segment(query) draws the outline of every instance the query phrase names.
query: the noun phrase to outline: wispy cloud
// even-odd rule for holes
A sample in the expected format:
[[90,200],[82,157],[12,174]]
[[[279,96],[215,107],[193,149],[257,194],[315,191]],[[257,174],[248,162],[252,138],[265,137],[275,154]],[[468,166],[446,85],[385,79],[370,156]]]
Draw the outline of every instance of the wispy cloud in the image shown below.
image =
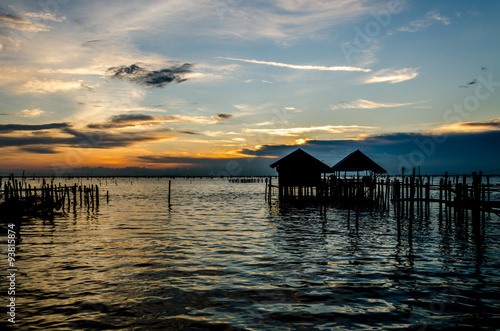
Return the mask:
[[408,103],[387,103],[377,102],[363,99],[359,99],[351,102],[339,102],[338,104],[329,106],[331,110],[348,109],[368,109],[387,108],[391,108],[412,105],[424,102],[424,101]]
[[330,27],[352,22],[374,10],[383,8],[383,4],[370,1],[356,0],[330,1],[326,0],[303,1],[278,0],[280,1],[262,2],[241,1],[234,5],[227,5],[225,1],[216,1],[223,4],[221,15],[223,23],[211,32],[217,34],[255,40],[265,38],[282,43],[286,43],[303,38],[320,37],[320,32]]
[[255,60],[251,59],[246,59],[226,57],[221,57],[219,58],[230,60],[256,64],[261,64],[271,66],[287,68],[291,69],[304,70],[308,70],[331,71],[351,71],[366,72],[370,72],[370,69],[361,68],[349,66],[331,66],[305,65],[299,65],[268,61]]
[[409,25],[405,26],[399,28],[399,31],[408,32],[416,32],[422,29],[430,26],[436,23],[441,23],[445,25],[451,24],[451,20],[447,17],[443,16],[436,10],[427,13],[424,18],[412,21]]
[[4,7],[0,5],[0,50],[20,50],[22,39],[33,36],[39,32],[46,32],[51,30],[53,28],[48,23],[55,22],[62,22],[67,19],[63,16],[57,16],[49,12],[24,12],[15,10],[13,6]]
[[31,32],[49,31],[51,27],[44,23],[47,22],[62,22],[67,19],[64,16],[58,17],[48,12],[44,12],[38,13],[32,12],[20,13],[12,11],[12,9],[8,11],[0,7],[0,26],[2,27],[20,31]]
[[347,126],[341,125],[327,125],[325,126],[302,127],[292,128],[288,128],[276,129],[272,128],[268,129],[244,129],[243,132],[252,133],[265,133],[273,135],[286,136],[291,136],[304,133],[318,131],[323,131],[331,133],[357,132],[362,131],[369,129],[373,129],[376,127],[367,126],[351,125]]
[[174,115],[156,116],[141,114],[122,114],[111,116],[108,121],[101,123],[92,123],[87,125],[87,128],[94,129],[117,129],[130,127],[153,126],[158,126],[166,123],[177,122],[181,123],[208,124],[215,124],[221,121],[231,118],[231,114],[220,113],[212,117],[198,116]]
[[37,79],[33,79],[28,81],[23,85],[16,90],[21,93],[38,93],[43,94],[47,93],[64,92],[80,89],[92,90],[93,86],[85,84],[82,80],[65,81],[54,79],[45,79],[41,80]]
[[410,80],[418,76],[418,72],[413,68],[405,68],[403,69],[394,70],[392,69],[384,69],[376,72],[370,77],[365,80],[364,83],[379,83],[383,82],[394,83],[399,83],[408,80]]
[[484,121],[462,122],[442,125],[435,129],[430,132],[441,134],[446,133],[471,133],[480,132],[495,131],[500,130],[500,118],[495,118],[488,121]]
[[45,113],[45,111],[35,108],[36,109],[29,110],[27,109],[23,110],[16,114],[16,115],[24,117],[35,118],[33,117],[38,117]]

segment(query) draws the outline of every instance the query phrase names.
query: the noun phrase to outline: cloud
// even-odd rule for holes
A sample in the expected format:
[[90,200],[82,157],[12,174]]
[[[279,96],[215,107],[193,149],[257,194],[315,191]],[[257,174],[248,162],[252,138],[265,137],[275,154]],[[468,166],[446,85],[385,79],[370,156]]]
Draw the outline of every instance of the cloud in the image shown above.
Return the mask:
[[461,88],[468,88],[468,87],[476,84],[477,82],[476,78],[475,80],[474,78],[473,80],[469,82],[465,85],[458,86]]
[[[48,153],[49,149],[53,149],[57,147],[66,147],[75,148],[90,147],[98,149],[106,149],[120,147],[125,147],[140,143],[159,141],[178,137],[170,128],[163,128],[160,130],[110,131],[94,131],[74,129],[70,123],[50,123],[35,125],[12,124],[0,125],[0,148],[5,147],[29,147],[33,151],[45,148],[44,152]],[[116,122],[127,121],[123,118],[116,118]]]
[[409,103],[382,103],[363,99],[359,99],[349,103],[343,102],[338,103],[340,104],[330,106],[330,110],[349,109],[369,109],[386,108],[390,108],[399,107],[417,104],[424,101]]
[[212,120],[213,119],[218,122],[219,121],[228,119],[234,116],[230,114],[220,113],[218,113],[216,116],[212,116]]
[[366,83],[379,83],[384,82],[395,83],[399,83],[408,80],[410,80],[418,76],[418,72],[413,68],[405,68],[403,69],[394,70],[392,69],[384,69],[376,72],[370,77],[363,82]]
[[352,71],[369,72],[372,70],[367,69],[349,66],[332,66],[332,67],[312,65],[298,65],[282,63],[277,62],[254,60],[242,59],[238,58],[224,57],[220,57],[223,59],[245,62],[247,63],[260,64],[271,66],[282,67],[291,69],[304,70],[308,70],[331,71]]
[[[299,147],[329,165],[333,165],[355,150],[359,149],[392,174],[400,174],[402,165],[408,167],[409,160],[417,160],[418,164],[413,166],[420,166],[423,174],[429,173],[434,174],[447,172],[456,173],[466,173],[480,169],[484,171],[499,170],[500,154],[490,152],[497,149],[497,143],[500,139],[500,129],[495,131],[468,133],[458,133],[448,134],[445,140],[442,136],[431,133],[399,133],[369,136],[361,140],[309,140],[303,145],[262,145],[255,149],[242,149],[237,152],[243,155],[250,155],[261,158],[268,157],[273,157],[277,158],[285,156]],[[433,149],[432,153],[419,149],[422,145]],[[267,168],[272,161],[266,161]],[[254,172],[261,171],[257,167]],[[484,168],[487,164],[491,169]]]
[[321,33],[330,27],[348,23],[356,22],[359,18],[369,14],[371,10],[378,10],[383,8],[385,4],[362,0],[331,1],[327,0],[305,1],[280,0],[278,1],[260,2],[243,1],[236,4],[229,4],[230,1],[216,1],[217,5],[216,10],[223,23],[211,31],[216,34],[254,40],[265,38],[284,44],[299,39],[306,38],[325,37]]
[[415,20],[411,22],[408,26],[399,27],[399,31],[408,32],[415,32],[439,22],[445,25],[451,24],[451,20],[447,17],[443,16],[437,11],[429,11],[423,19]]
[[35,118],[33,117],[38,117],[45,113],[45,111],[35,108],[36,109],[29,110],[27,109],[23,110],[16,114],[16,115],[24,117]]
[[94,129],[107,129],[143,126],[157,126],[169,122],[191,123],[200,124],[214,124],[222,120],[228,119],[233,116],[229,114],[220,113],[210,118],[202,116],[171,115],[161,116],[156,116],[141,114],[122,114],[111,116],[108,121],[101,123],[92,123],[87,125],[87,128]]
[[[47,124],[32,125],[16,124],[6,124],[0,125],[0,133],[6,133],[16,131],[34,131],[54,129],[59,129],[70,128],[72,124],[66,123],[51,123]],[[4,137],[1,138],[4,139]]]
[[102,42],[102,40],[98,39],[93,39],[95,40],[90,40],[83,43],[82,42],[82,47],[88,47],[94,45],[94,44]]
[[45,23],[50,22],[62,22],[67,19],[63,16],[57,16],[49,12],[42,12],[38,13],[32,12],[16,12],[9,5],[9,8],[4,8],[0,7],[0,27],[2,27],[14,30],[25,32],[32,32],[48,31],[52,28]]
[[165,68],[158,70],[148,70],[136,64],[133,64],[129,66],[109,67],[106,72],[114,78],[117,79],[127,80],[133,83],[149,87],[160,88],[165,86],[172,82],[180,83],[186,80],[185,75],[192,72],[191,70],[192,64],[187,63],[177,66],[172,66],[169,68]]
[[84,84],[82,80],[70,81],[63,81],[54,79],[52,80],[44,79],[42,80],[34,79],[26,82],[19,90],[19,92],[24,93],[38,93],[42,94],[49,93],[62,92],[66,92],[72,90],[83,89],[88,90],[92,90],[93,86],[88,85]]
[[180,130],[177,132],[190,135],[198,135],[200,134],[194,131],[188,130]]
[[19,148],[19,150],[24,152],[38,154],[55,154],[59,152],[54,149],[49,147],[45,147],[39,146],[31,147],[27,146],[29,147],[23,147]]
[[332,133],[356,132],[363,131],[369,129],[373,129],[374,127],[354,125],[345,126],[343,125],[329,125],[325,126],[307,127],[273,129],[243,129],[243,132],[257,133],[265,133],[273,135],[288,136],[293,136],[299,134],[316,131],[324,131]]
[[443,133],[472,132],[482,132],[500,130],[500,118],[495,118],[488,121],[483,121],[463,122],[448,124],[443,125],[431,131],[433,132],[443,134]]
[[156,117],[148,115],[138,114],[123,114],[119,115],[115,115],[110,118],[108,122],[103,123],[91,124],[87,125],[88,128],[97,129],[121,128],[140,125],[147,125],[152,123],[156,123],[157,121]]

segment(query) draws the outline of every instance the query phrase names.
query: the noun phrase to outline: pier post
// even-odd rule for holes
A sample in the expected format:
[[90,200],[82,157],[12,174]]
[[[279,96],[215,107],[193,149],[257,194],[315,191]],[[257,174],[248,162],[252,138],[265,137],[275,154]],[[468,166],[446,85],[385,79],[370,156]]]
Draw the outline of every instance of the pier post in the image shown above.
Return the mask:
[[171,203],[171,181],[169,178],[168,191],[168,204],[170,207]]

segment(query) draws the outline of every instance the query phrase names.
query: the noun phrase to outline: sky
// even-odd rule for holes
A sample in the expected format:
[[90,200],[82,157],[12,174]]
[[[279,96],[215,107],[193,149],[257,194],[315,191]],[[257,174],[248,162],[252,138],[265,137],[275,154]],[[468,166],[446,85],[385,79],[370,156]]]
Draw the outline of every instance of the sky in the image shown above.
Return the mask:
[[404,168],[420,167],[422,173],[462,173],[474,171],[500,174],[500,62],[500,1],[362,0],[286,0],[264,1],[225,0],[99,1],[38,0],[34,1],[0,1],[0,174],[16,173],[70,175],[269,175],[275,173],[270,164],[299,147],[331,166],[358,148],[394,175]]

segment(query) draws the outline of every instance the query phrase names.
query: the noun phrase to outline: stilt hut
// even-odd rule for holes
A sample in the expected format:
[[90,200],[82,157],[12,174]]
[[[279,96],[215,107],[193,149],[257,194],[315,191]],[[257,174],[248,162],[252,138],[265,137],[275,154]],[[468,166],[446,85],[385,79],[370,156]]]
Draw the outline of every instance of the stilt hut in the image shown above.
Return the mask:
[[356,172],[358,177],[360,172],[365,171],[367,175],[376,174],[383,174],[388,172],[358,149],[347,156],[331,168],[339,177],[343,172],[345,176],[349,172]]
[[[359,150],[356,150],[332,167],[332,171],[335,172],[335,176],[331,176],[329,182],[329,195],[334,202],[349,206],[355,205],[356,208],[366,206],[373,208],[375,198],[381,194],[377,194],[377,182],[375,174],[379,174],[388,173],[383,168]],[[360,178],[360,172],[366,172],[365,176]],[[344,178],[341,178],[342,173],[344,173]],[[350,172],[350,178],[346,175]]]
[[332,173],[332,169],[327,165],[317,159],[299,148],[295,151],[270,165],[271,168],[276,168],[278,175],[279,198],[292,199],[318,196],[322,196],[322,174]]

